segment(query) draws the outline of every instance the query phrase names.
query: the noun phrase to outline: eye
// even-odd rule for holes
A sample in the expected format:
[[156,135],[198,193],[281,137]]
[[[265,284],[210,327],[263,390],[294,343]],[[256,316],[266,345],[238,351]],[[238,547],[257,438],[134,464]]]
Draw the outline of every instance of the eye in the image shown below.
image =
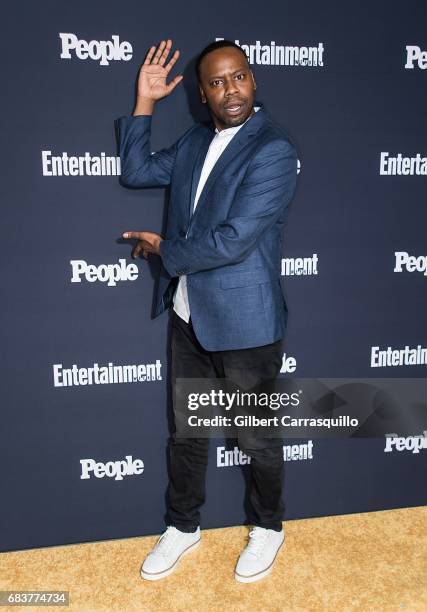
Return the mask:
[[214,86],[217,86],[220,82],[221,84],[221,80],[219,79],[217,79],[213,81],[210,83]]
[[239,73],[241,74],[236,75],[236,79],[237,78],[240,80],[244,79],[245,75],[243,73]]

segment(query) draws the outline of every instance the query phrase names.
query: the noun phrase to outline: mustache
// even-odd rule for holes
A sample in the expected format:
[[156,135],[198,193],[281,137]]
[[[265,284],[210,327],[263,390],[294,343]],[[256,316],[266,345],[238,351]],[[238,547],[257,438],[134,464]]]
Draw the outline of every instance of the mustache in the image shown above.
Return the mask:
[[222,106],[226,109],[237,106],[242,106],[247,102],[244,100],[235,100],[231,102],[229,101],[225,104]]

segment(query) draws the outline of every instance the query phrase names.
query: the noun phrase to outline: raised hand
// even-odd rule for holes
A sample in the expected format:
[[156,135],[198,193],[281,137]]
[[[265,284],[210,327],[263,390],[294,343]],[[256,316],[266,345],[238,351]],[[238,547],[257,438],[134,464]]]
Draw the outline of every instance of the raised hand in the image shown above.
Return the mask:
[[183,78],[183,75],[178,75],[172,79],[170,83],[166,85],[166,79],[179,57],[180,51],[176,50],[168,62],[166,63],[168,56],[172,46],[172,39],[161,41],[157,48],[153,46],[149,49],[148,53],[139,73],[137,89],[137,101],[134,114],[143,114],[153,108],[155,102],[169,95]]

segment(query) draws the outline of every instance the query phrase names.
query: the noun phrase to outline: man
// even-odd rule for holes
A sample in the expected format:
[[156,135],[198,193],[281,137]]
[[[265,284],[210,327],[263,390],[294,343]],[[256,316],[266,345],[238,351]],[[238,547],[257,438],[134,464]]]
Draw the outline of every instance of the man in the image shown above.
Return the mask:
[[[150,148],[151,119],[156,101],[169,95],[184,77],[178,75],[166,85],[166,78],[180,55],[177,50],[167,62],[173,41],[167,40],[150,49],[139,73],[136,105],[132,117],[121,117],[117,122],[123,184],[134,187],[171,186],[166,238],[152,232],[124,232],[123,237],[138,239],[133,256],[155,254],[161,257],[162,265],[155,315],[172,306],[172,383],[181,378],[226,378],[246,388],[277,377],[282,361],[282,341],[286,326],[287,310],[280,283],[280,266],[282,231],[289,203],[295,190],[297,165],[295,149],[282,129],[274,123],[262,105],[254,107],[255,80],[244,51],[230,40],[213,43],[200,52],[196,65],[201,101],[208,105],[213,125],[195,124],[171,147],[152,154]],[[168,527],[142,565],[141,576],[149,580],[157,580],[170,574],[183,554],[192,551],[200,542],[200,507],[203,503],[209,440],[205,438],[188,439],[175,435],[171,439]],[[247,546],[240,556],[235,571],[235,578],[242,582],[252,582],[268,575],[284,539],[282,491],[284,469],[282,439],[259,439],[243,433],[238,440],[240,450],[251,457],[250,522],[253,526]]]

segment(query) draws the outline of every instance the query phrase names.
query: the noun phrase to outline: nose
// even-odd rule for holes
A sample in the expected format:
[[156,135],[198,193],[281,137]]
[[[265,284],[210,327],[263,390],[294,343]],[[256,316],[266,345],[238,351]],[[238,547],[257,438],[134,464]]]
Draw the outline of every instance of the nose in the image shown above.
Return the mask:
[[236,93],[238,90],[236,82],[234,79],[230,78],[225,81],[225,96],[230,96]]

